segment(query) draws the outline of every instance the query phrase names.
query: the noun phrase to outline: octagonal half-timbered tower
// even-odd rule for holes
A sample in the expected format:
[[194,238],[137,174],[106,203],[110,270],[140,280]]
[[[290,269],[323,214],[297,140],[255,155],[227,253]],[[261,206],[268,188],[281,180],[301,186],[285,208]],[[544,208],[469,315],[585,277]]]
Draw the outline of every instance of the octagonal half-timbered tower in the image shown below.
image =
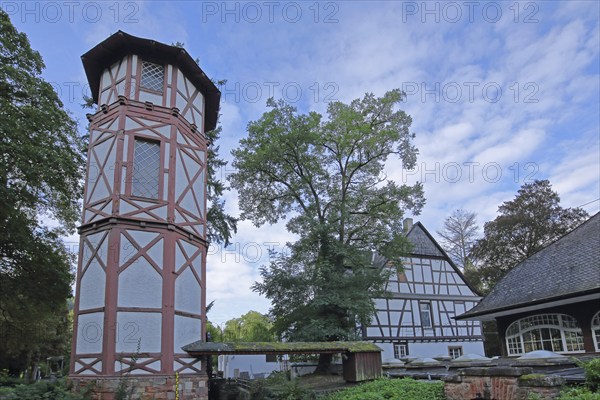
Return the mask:
[[72,381],[81,382],[92,378],[106,383],[106,394],[110,397],[111,382],[126,375],[130,377],[142,376],[152,384],[152,379],[171,379],[178,373],[182,382],[189,376],[199,393],[205,392],[205,384],[196,378],[204,374],[202,362],[181,351],[182,346],[205,337],[206,309],[206,224],[207,140],[204,133],[215,128],[218,114],[220,92],[184,49],[129,35],[120,30],[82,56],[83,63],[94,101],[98,106],[96,113],[90,116],[88,159],[76,286],[74,333],[70,374]]

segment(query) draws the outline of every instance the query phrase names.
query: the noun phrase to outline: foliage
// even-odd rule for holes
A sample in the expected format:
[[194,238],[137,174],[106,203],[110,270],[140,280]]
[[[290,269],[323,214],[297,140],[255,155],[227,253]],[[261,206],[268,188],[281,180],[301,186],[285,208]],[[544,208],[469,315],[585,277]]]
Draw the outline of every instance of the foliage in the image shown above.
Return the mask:
[[323,398],[323,400],[377,400],[392,399],[415,400],[441,400],[445,399],[442,382],[419,381],[408,378],[402,379],[380,379],[334,393]]
[[205,133],[208,140],[207,167],[208,172],[207,185],[207,198],[209,205],[207,212],[207,237],[210,242],[223,243],[224,246],[229,246],[233,234],[237,232],[237,219],[233,217],[225,212],[225,201],[221,199],[226,188],[223,182],[219,177],[218,174],[228,163],[218,156],[219,148],[216,144],[220,136],[222,128],[220,126],[214,130]]
[[579,387],[575,388],[568,388],[562,391],[558,400],[600,400],[600,393],[596,392],[584,387]]
[[268,317],[255,311],[250,311],[239,318],[232,319],[226,322],[223,332],[223,340],[229,342],[270,342],[276,340],[271,330],[272,324]]
[[471,250],[479,235],[479,228],[476,221],[476,215],[474,212],[466,211],[462,209],[458,209],[445,219],[442,230],[436,231],[441,238],[441,244],[448,253],[451,258],[461,269],[466,270],[469,266],[474,264],[470,256]]
[[537,180],[532,183],[526,183],[519,190],[517,195],[513,200],[505,202],[498,208],[499,216],[484,225],[484,237],[477,241],[472,252],[482,265],[479,270],[484,285],[489,289],[495,285],[502,277],[518,263],[529,257],[574,228],[584,221],[589,216],[584,210],[577,208],[561,208],[559,195],[552,188],[549,180]]
[[584,368],[586,381],[585,382],[587,387],[594,392],[600,390],[600,358],[595,358],[589,361],[581,363],[581,366]]
[[27,385],[21,385],[11,388],[4,387],[0,389],[0,397],[4,400],[86,400],[91,398],[88,392],[80,393],[73,393],[66,381],[66,378],[64,378],[53,382],[47,381],[42,381]]
[[[47,357],[63,354],[70,338],[66,305],[72,279],[70,253],[60,240],[60,236],[73,231],[80,215],[78,201],[82,193],[83,157],[81,140],[77,133],[76,124],[65,110],[52,86],[41,77],[44,64],[41,55],[31,48],[26,35],[17,31],[11,23],[6,13],[0,10],[0,229],[0,322],[0,352],[3,356],[0,363],[0,368],[7,368],[14,374],[24,370],[30,365]],[[49,228],[41,225],[37,218],[43,215],[59,222],[59,228]]]
[[379,99],[370,93],[348,104],[337,102],[329,103],[327,122],[319,113],[298,114],[295,108],[281,101],[269,100],[267,104],[271,109],[258,120],[248,123],[248,135],[233,152],[235,173],[229,176],[233,188],[238,189],[241,218],[250,220],[258,226],[288,218],[286,228],[300,239],[290,246],[291,254],[276,256],[270,266],[261,268],[262,282],[254,284],[253,289],[273,301],[270,313],[274,318],[274,331],[292,341],[322,341],[347,340],[355,336],[356,323],[367,323],[373,311],[372,297],[380,293],[385,277],[371,263],[371,252],[375,251],[396,262],[408,246],[401,225],[404,210],[408,209],[417,215],[424,203],[422,185],[398,185],[386,178],[384,168],[387,158],[399,159],[407,169],[415,164],[417,151],[411,142],[414,136],[408,131],[412,119],[402,111],[395,111],[394,107],[401,102],[403,95],[399,90],[392,90]]
[[290,380],[287,371],[285,372],[276,372],[267,378],[252,381],[249,390],[251,400],[312,400],[317,397],[309,390],[301,385],[299,379]]

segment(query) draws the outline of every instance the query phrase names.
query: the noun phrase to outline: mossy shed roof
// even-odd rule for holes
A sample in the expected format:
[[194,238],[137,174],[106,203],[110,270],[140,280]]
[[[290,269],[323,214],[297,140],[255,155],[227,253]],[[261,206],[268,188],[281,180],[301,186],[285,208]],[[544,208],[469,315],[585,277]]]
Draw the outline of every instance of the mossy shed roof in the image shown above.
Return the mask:
[[320,354],[350,353],[381,352],[382,350],[376,345],[370,342],[273,342],[223,342],[225,343],[197,341],[181,348],[191,355],[237,354]]

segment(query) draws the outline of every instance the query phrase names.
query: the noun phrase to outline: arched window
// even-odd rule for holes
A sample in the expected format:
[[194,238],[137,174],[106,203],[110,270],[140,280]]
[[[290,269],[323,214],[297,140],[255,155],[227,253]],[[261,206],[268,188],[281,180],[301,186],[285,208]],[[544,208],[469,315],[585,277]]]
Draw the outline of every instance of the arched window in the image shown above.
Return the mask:
[[596,315],[592,318],[591,327],[592,335],[596,351],[600,353],[600,311],[595,314]]
[[[506,330],[506,344],[509,355],[516,355],[536,350],[546,350],[561,353],[580,352],[584,352],[583,337],[582,332],[577,321],[573,317],[563,314],[541,314],[523,318],[512,323]],[[598,327],[599,341],[600,339],[600,323]]]

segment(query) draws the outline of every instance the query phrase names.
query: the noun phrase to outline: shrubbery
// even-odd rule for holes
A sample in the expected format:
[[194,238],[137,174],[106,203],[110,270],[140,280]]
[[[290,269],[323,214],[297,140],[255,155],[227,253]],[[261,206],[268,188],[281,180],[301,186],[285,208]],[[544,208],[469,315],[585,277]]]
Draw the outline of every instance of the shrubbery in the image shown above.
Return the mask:
[[80,394],[72,393],[65,379],[61,379],[53,382],[47,381],[42,381],[32,384],[22,384],[12,387],[0,387],[0,399],[3,400],[86,400],[88,397],[84,394]]
[[409,378],[403,379],[381,379],[340,391],[324,397],[324,400],[380,400],[391,399],[414,400],[445,400],[443,387],[443,383],[438,381],[434,382],[427,382],[414,380]]

